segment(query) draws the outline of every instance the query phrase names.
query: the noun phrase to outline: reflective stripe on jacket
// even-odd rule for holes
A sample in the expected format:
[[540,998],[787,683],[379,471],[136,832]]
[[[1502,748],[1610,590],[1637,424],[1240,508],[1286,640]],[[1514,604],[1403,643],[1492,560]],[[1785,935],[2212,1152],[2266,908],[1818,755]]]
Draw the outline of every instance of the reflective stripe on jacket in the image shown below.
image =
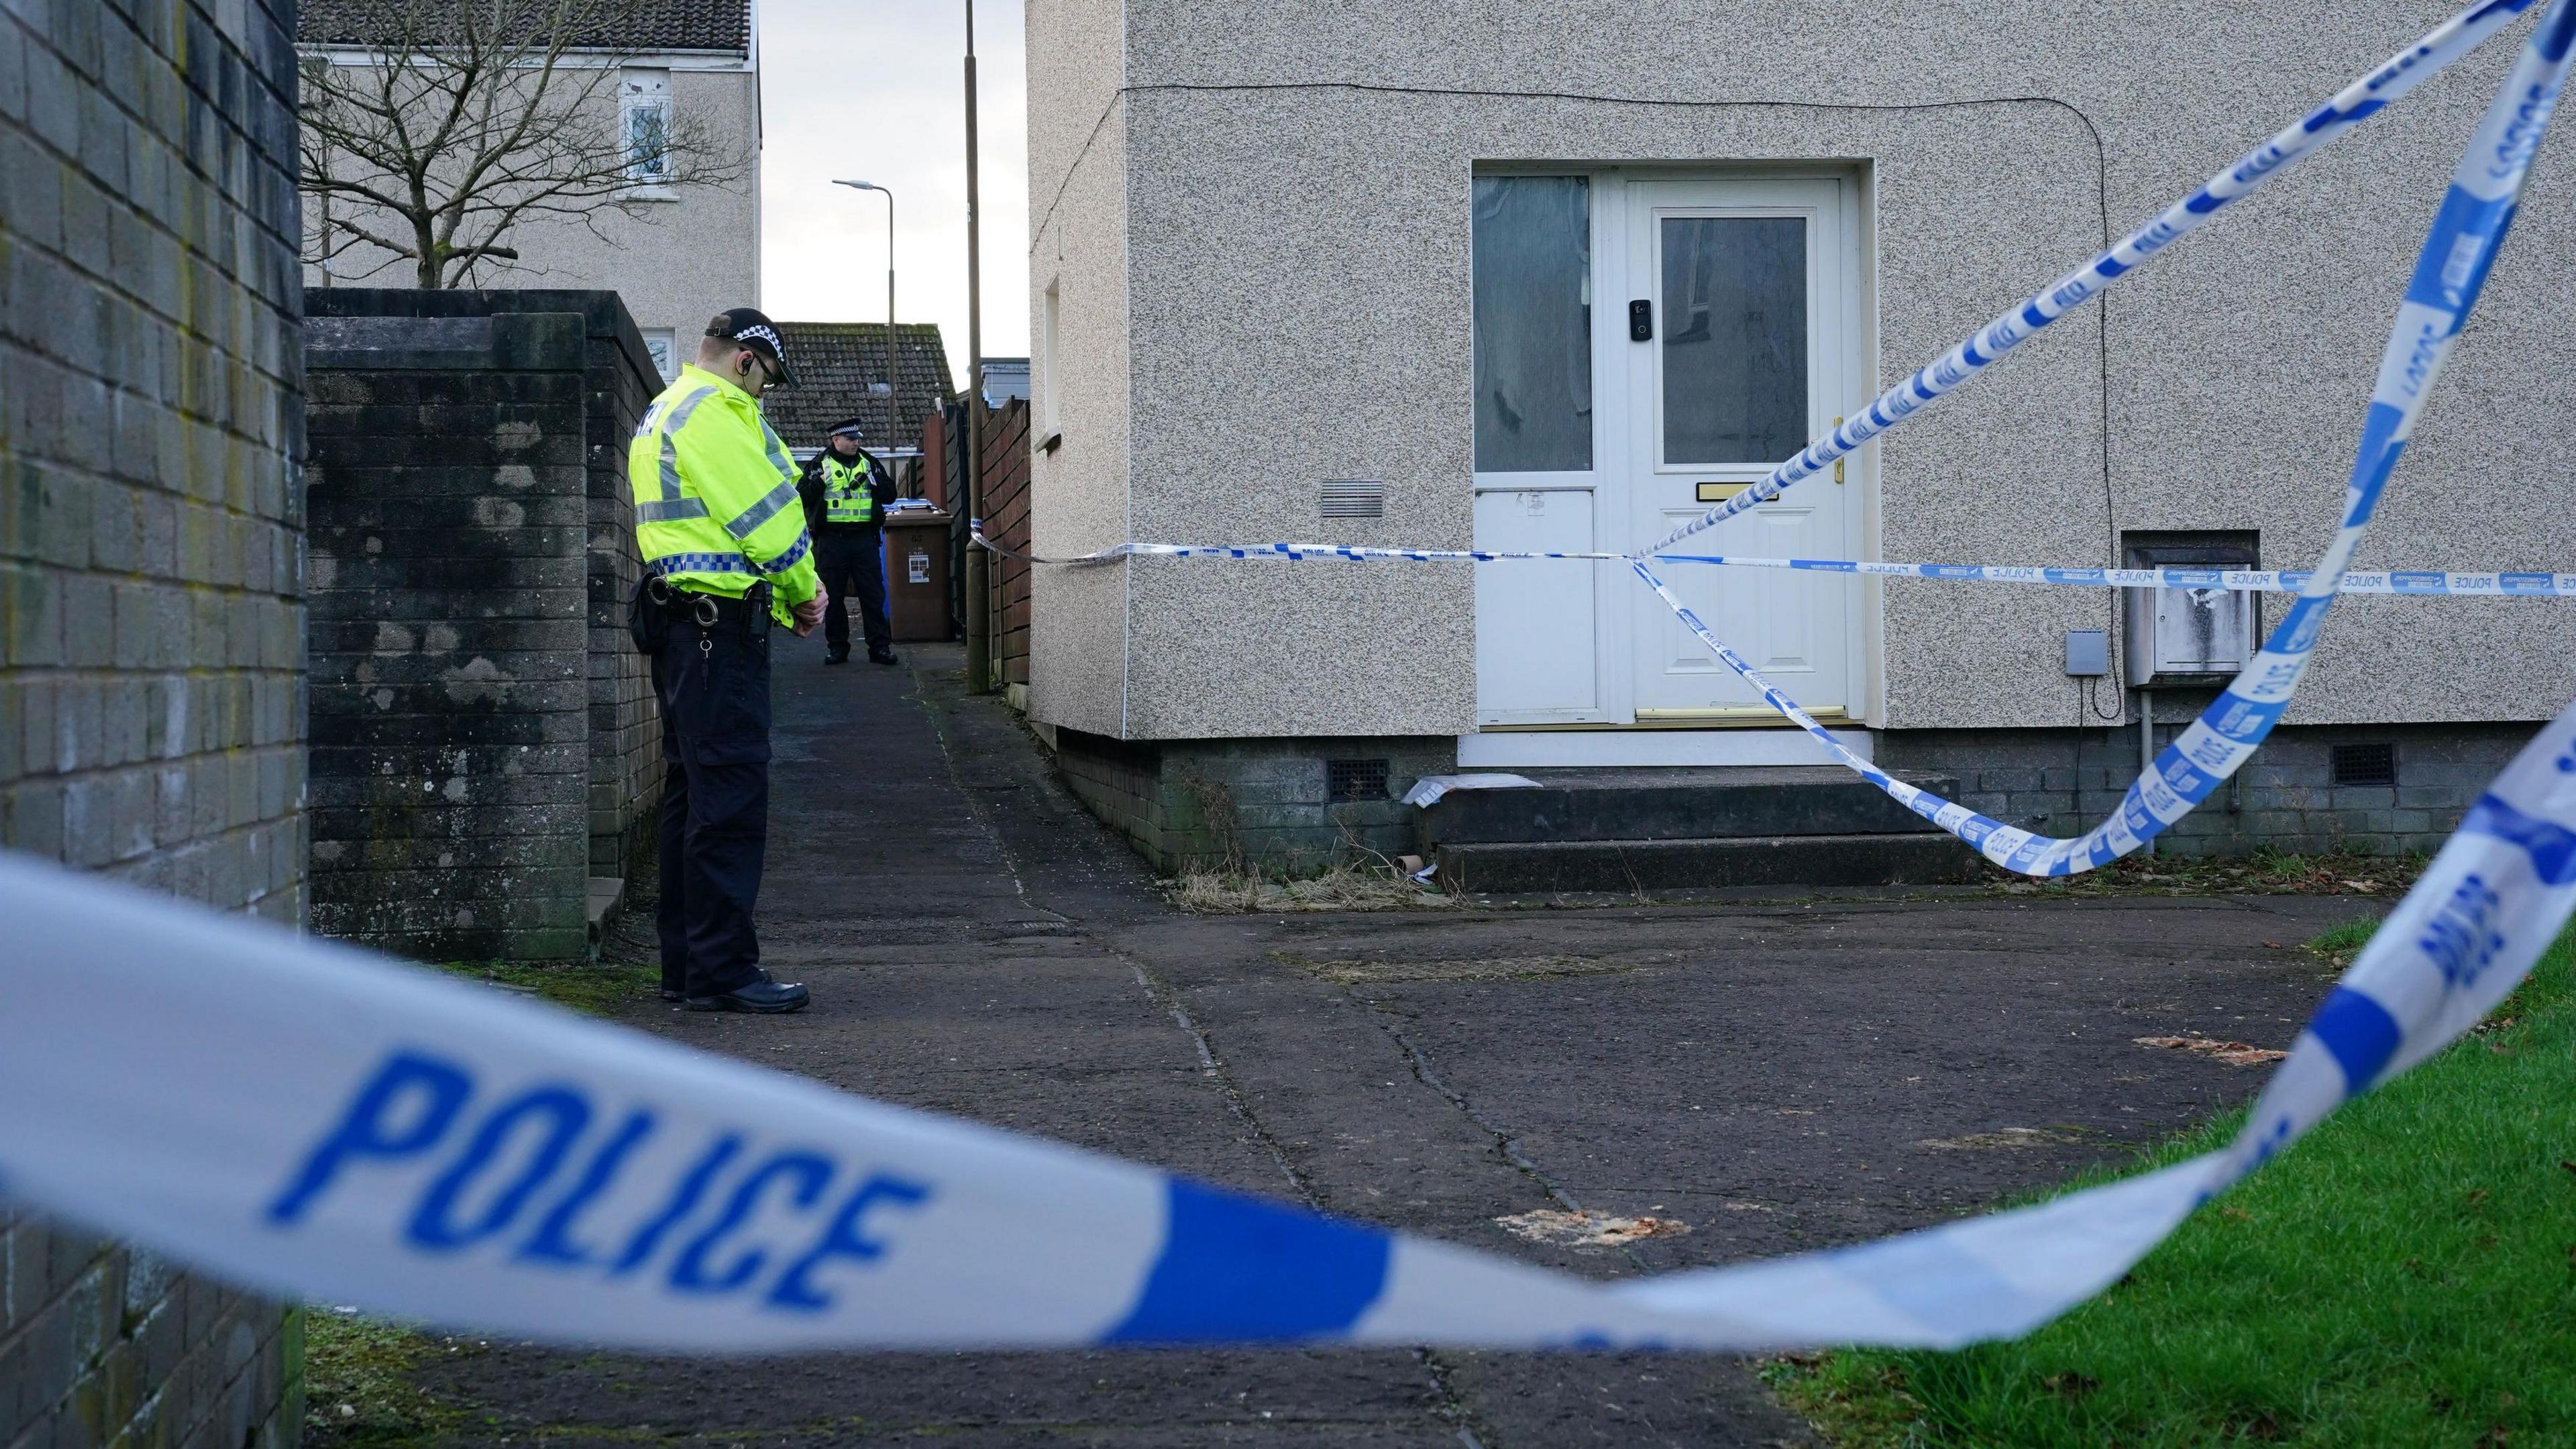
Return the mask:
[[798,470],[750,395],[718,375],[689,364],[646,410],[629,449],[629,480],[635,504],[638,546],[647,570],[699,592],[739,598],[761,579],[772,583],[772,612],[783,622],[819,588],[797,490]]
[[867,456],[862,453],[845,462],[828,451],[818,459],[823,483],[824,519],[831,524],[864,525],[876,521],[876,508]]

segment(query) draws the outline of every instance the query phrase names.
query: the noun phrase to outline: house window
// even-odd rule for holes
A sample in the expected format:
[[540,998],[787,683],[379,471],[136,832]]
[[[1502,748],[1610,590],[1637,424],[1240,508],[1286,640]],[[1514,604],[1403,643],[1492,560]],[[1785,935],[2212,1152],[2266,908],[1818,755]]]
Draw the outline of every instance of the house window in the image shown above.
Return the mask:
[[1479,473],[1588,471],[1593,465],[1593,405],[1589,181],[1581,176],[1485,176],[1473,183],[1472,257],[1474,420],[1474,468]]
[[1057,372],[1060,316],[1060,282],[1050,282],[1043,293],[1039,353],[1033,387],[1039,406],[1039,431],[1041,438],[1061,432],[1058,403],[1061,385]]
[[646,347],[659,374],[667,382],[676,377],[676,334],[673,328],[643,328],[642,334]]
[[620,131],[628,179],[644,187],[668,184],[673,172],[670,144],[672,101],[669,72],[654,70],[628,70],[620,82]]

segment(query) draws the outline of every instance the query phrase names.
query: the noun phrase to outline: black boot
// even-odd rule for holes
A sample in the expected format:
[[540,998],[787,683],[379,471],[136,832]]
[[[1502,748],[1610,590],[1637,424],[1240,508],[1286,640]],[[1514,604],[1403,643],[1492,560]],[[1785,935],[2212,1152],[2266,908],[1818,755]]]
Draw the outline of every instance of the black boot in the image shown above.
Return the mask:
[[809,993],[802,984],[777,983],[762,971],[757,979],[733,990],[710,996],[692,996],[685,999],[686,1008],[693,1011],[733,1011],[757,1014],[783,1014],[803,1010],[809,1003]]
[[871,650],[869,656],[870,662],[877,665],[892,666],[900,664],[899,658],[890,649]]

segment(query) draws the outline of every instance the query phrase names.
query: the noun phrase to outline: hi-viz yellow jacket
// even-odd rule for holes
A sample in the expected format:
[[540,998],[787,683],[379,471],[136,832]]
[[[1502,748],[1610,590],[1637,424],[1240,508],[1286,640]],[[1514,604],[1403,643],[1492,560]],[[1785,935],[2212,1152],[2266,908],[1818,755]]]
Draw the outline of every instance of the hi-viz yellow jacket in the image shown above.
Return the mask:
[[645,568],[682,587],[737,598],[763,579],[772,585],[772,612],[782,623],[790,621],[793,608],[815,597],[819,585],[797,487],[799,471],[749,393],[716,374],[688,364],[648,408],[630,445],[629,478],[634,497],[638,542]]

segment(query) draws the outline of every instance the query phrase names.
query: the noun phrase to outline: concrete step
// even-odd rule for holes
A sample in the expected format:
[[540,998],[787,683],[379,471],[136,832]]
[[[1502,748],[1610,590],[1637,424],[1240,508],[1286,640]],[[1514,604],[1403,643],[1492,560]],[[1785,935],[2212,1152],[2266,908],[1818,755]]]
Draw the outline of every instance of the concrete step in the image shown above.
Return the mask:
[[1438,854],[1442,880],[1464,891],[1495,894],[1783,887],[1926,885],[1969,882],[1979,877],[1978,856],[1945,832],[1926,833],[1870,833],[1711,838],[1443,843]]
[[[1493,843],[1678,841],[1795,836],[1846,836],[1935,832],[1935,828],[1847,769],[1827,764],[1814,767],[1734,767],[1629,769],[1535,769],[1515,772],[1540,782],[1540,789],[1452,791],[1425,812],[1426,839],[1438,847]],[[1955,779],[1925,775],[1905,779],[1950,798],[1958,791]]]

